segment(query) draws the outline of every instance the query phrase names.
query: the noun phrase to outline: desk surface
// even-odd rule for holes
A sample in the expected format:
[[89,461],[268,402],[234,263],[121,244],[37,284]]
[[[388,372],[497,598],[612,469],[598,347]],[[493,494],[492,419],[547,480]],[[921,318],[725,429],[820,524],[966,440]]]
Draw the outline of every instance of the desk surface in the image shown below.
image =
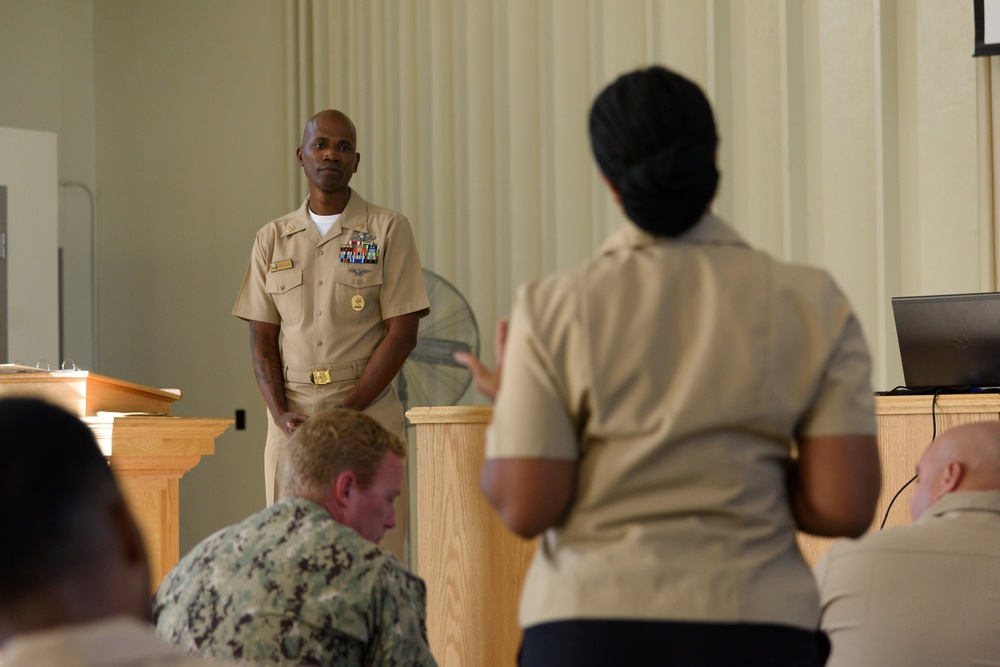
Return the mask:
[[923,414],[930,414],[932,405],[936,411],[951,413],[968,413],[1000,411],[1000,394],[994,393],[969,393],[965,394],[942,394],[936,396],[930,394],[920,395],[887,395],[875,397],[877,415],[887,415],[898,414],[902,415]]

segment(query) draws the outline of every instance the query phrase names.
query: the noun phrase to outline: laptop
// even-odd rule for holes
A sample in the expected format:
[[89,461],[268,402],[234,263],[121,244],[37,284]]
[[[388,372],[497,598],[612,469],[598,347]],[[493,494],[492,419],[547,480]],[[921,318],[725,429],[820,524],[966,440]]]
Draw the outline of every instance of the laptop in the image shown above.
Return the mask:
[[1000,389],[1000,293],[972,293],[947,295],[896,297],[891,299],[906,389],[924,390],[979,391]]

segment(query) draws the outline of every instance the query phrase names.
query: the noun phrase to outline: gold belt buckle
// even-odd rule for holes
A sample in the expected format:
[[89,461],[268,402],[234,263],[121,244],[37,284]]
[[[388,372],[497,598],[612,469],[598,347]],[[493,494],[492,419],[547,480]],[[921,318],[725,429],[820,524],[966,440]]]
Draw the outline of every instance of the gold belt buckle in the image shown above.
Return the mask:
[[310,371],[310,381],[315,385],[323,385],[331,383],[331,377],[329,369],[324,369],[326,370]]

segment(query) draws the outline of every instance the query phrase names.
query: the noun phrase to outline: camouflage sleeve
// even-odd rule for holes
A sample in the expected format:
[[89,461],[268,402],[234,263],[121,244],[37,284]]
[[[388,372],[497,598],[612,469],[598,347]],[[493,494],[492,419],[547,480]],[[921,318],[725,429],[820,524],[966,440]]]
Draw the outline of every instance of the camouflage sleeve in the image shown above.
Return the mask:
[[381,567],[378,579],[378,586],[374,594],[374,621],[376,625],[373,631],[366,665],[390,667],[437,667],[437,663],[431,652],[428,642],[426,624],[426,587],[421,579],[407,571],[393,559]]

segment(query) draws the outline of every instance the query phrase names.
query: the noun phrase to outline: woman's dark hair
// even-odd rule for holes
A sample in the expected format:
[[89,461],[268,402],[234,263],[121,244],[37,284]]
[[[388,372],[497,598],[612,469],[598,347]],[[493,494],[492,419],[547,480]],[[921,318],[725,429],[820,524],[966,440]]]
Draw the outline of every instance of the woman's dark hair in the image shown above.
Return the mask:
[[657,66],[622,75],[599,94],[592,106],[589,118],[589,131],[596,162],[604,174],[618,191],[624,209],[629,218],[646,231],[661,236],[676,236],[685,232],[700,219],[716,192],[719,176],[715,163],[716,129],[710,104],[698,86],[687,79],[662,67]]

